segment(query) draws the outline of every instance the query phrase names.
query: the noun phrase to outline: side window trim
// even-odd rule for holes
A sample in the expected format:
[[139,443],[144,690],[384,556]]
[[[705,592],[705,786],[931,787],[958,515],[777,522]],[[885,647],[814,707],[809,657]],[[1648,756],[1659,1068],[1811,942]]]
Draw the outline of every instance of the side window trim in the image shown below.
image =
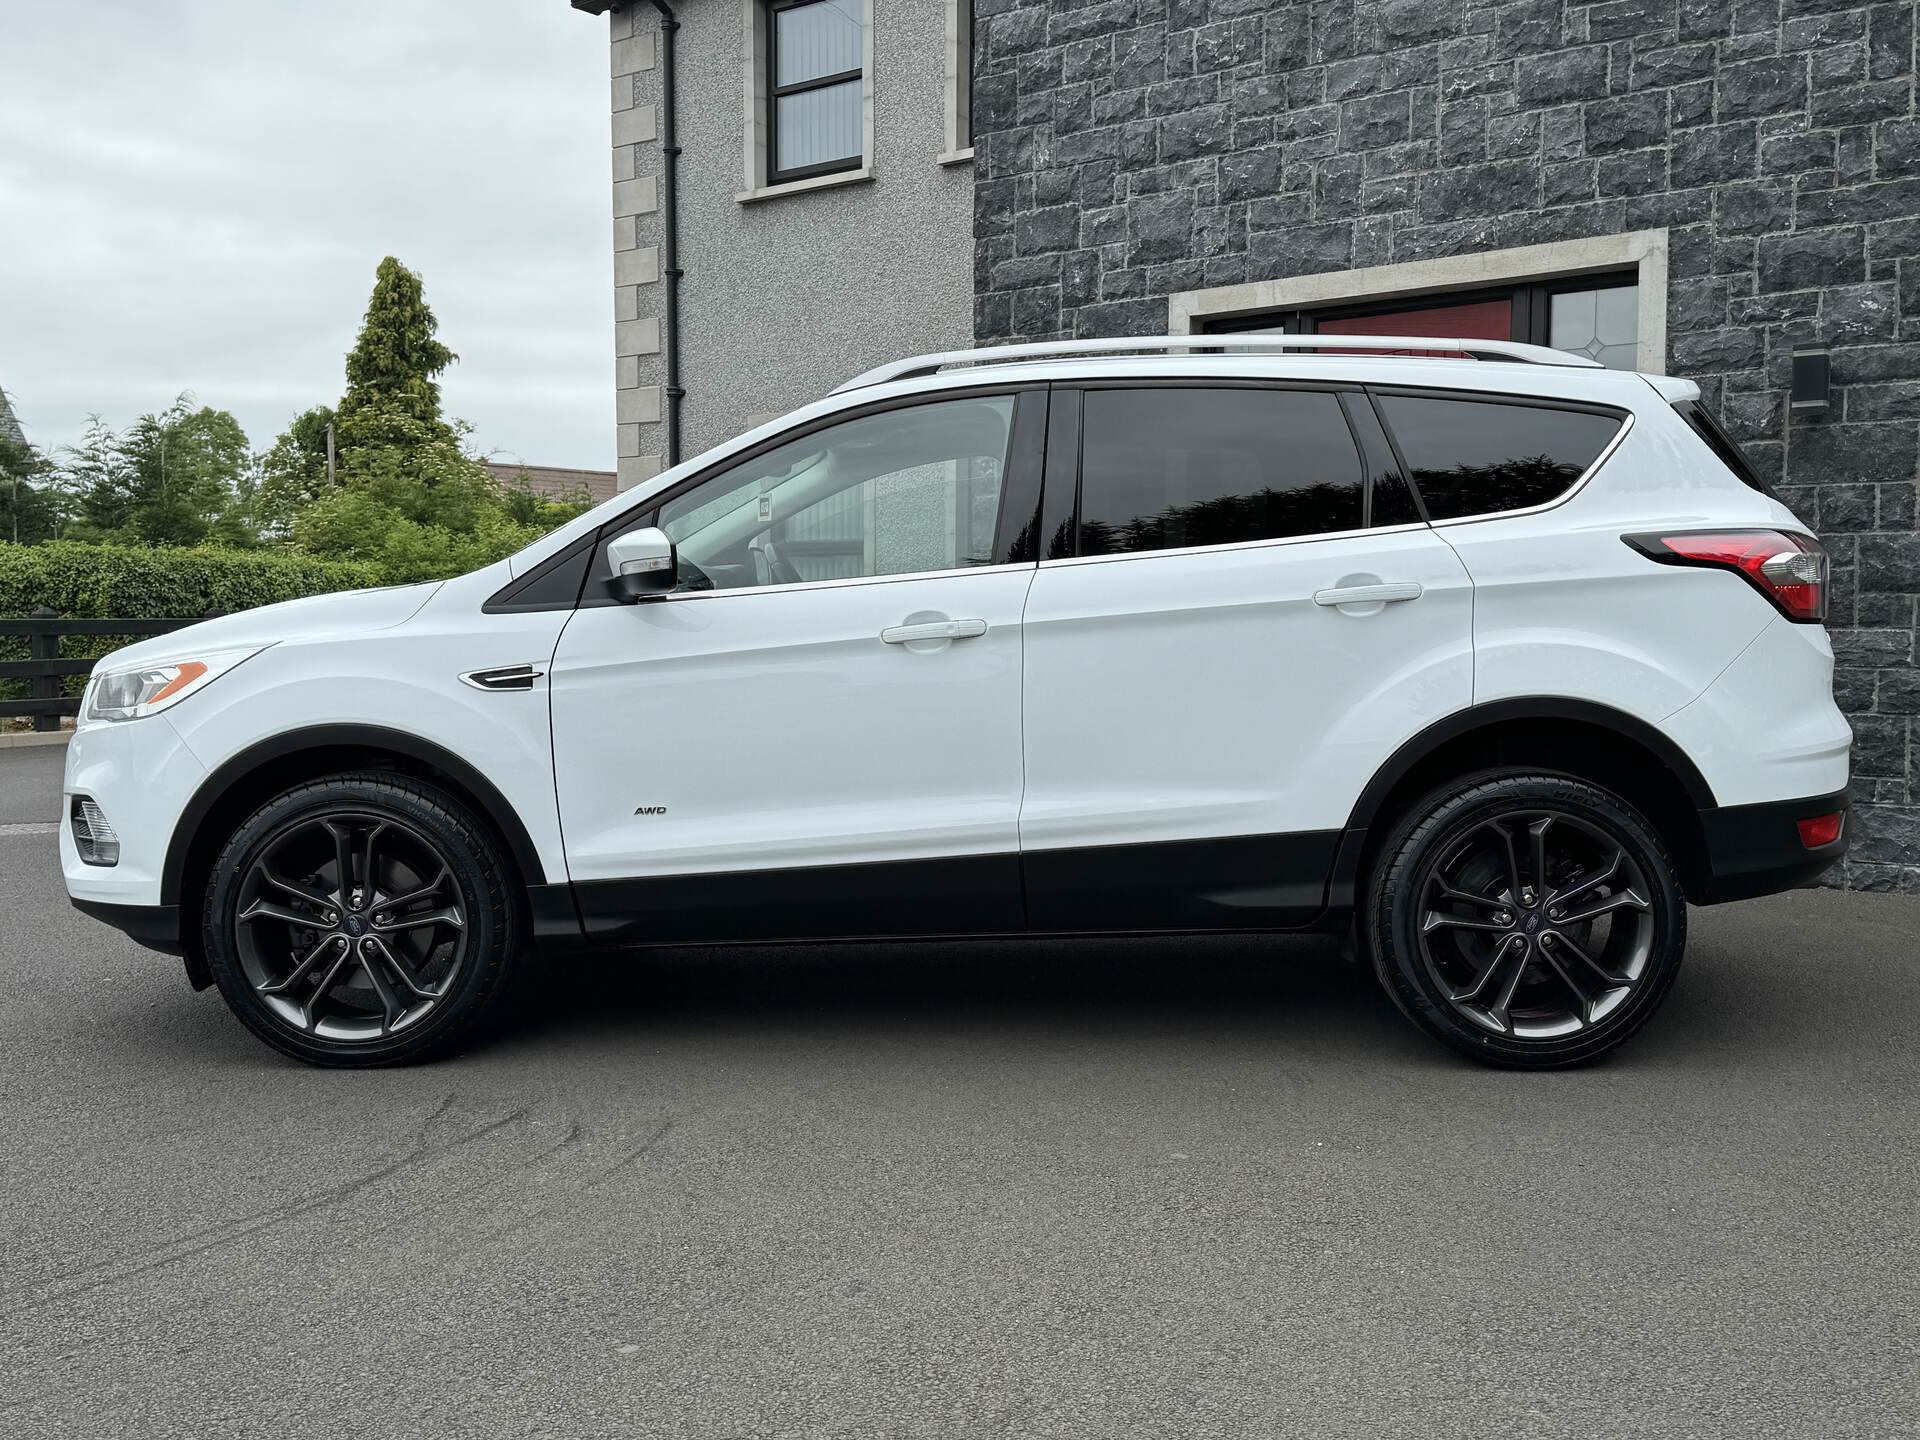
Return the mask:
[[1078,556],[1078,524],[1083,442],[1083,386],[1076,385],[1055,385],[1050,403],[1044,474],[1044,491],[1036,558],[1043,561]]
[[1408,466],[1380,401],[1383,395],[1507,405],[1601,416],[1616,421],[1617,428],[1608,441],[1575,479],[1555,497],[1535,505],[1435,519],[1429,518],[1427,523],[1437,528],[1531,515],[1557,508],[1574,498],[1616,451],[1634,427],[1634,412],[1606,404],[1569,399],[1442,387],[1369,384],[1364,387],[1423,516],[1430,514],[1412,467]]
[[1016,403],[1000,490],[999,506],[993,535],[991,565],[1028,564],[1035,562],[1046,464],[1051,397],[1047,386],[1034,386],[1014,391]]
[[[604,523],[594,535],[593,550],[577,608],[598,608],[621,603],[600,592],[595,582],[606,544],[625,531],[655,526],[667,505],[701,486],[769,452],[823,430],[877,414],[958,400],[1010,397],[1015,400],[1015,411],[1002,478],[1000,508],[996,521],[993,565],[959,570],[918,571],[675,594],[660,599],[710,598],[967,573],[1021,562],[1004,560],[1002,548],[1009,493],[1017,483],[1012,474],[1015,463],[1042,464],[1044,440],[1024,434],[1023,421],[1045,433],[1045,384],[1032,382],[922,391],[834,411],[807,424],[787,429],[748,449],[732,454]],[[1039,394],[1041,405],[1030,405],[1026,396]],[[1030,493],[1038,492],[1039,483],[1029,480]]]
[[1770,484],[1761,477],[1737,441],[1726,431],[1712,411],[1699,400],[1682,400],[1671,406],[1722,464],[1748,487],[1772,499],[1779,499]]
[[1341,401],[1350,427],[1355,434],[1367,474],[1363,505],[1363,529],[1390,528],[1376,525],[1374,515],[1375,504],[1382,489],[1397,489],[1410,499],[1420,524],[1432,524],[1422,499],[1371,395],[1358,389],[1341,392]]
[[[586,577],[599,543],[598,531],[581,537],[525,574],[502,587],[482,604],[482,614],[533,613],[544,611],[569,611],[577,608]],[[527,599],[528,594],[547,590],[564,591],[564,599],[557,595],[546,598]],[[577,574],[569,574],[576,566]]]

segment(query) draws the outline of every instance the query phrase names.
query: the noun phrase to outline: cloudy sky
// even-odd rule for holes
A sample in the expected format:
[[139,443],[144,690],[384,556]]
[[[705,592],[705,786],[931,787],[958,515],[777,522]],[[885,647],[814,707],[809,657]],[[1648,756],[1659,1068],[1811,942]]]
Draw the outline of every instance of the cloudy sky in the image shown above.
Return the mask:
[[118,427],[185,391],[236,414],[260,449],[302,408],[334,400],[379,258],[391,253],[422,274],[445,341],[462,357],[443,382],[449,412],[473,421],[479,447],[528,462],[614,468],[606,23],[572,10],[565,0],[325,0],[5,0],[0,37],[0,376],[32,441],[50,447],[74,441],[92,411]]

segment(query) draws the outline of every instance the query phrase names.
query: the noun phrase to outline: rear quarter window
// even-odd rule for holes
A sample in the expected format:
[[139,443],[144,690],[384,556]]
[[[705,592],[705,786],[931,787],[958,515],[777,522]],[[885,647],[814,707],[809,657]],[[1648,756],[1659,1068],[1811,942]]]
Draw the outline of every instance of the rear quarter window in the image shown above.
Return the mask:
[[1602,453],[1624,423],[1619,413],[1485,399],[1386,393],[1376,397],[1382,416],[1433,521],[1524,509],[1550,502],[1565,494]]

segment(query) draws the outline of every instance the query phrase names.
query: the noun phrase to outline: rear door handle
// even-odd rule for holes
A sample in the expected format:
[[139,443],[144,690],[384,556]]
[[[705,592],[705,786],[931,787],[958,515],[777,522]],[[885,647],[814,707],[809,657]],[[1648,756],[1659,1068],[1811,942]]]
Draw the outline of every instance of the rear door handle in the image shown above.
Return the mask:
[[1416,582],[1396,582],[1348,586],[1325,589],[1314,592],[1312,598],[1315,604],[1322,606],[1400,602],[1418,599],[1423,593],[1423,586]]
[[908,644],[921,641],[952,640],[977,637],[986,633],[988,627],[983,619],[961,619],[899,625],[882,629],[879,638],[886,644]]

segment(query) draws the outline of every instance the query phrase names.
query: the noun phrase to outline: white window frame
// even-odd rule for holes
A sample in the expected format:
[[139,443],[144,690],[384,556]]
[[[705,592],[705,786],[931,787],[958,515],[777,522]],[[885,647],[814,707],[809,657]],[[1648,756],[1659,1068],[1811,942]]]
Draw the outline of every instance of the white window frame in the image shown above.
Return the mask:
[[864,25],[862,60],[862,161],[857,167],[804,178],[772,182],[772,158],[769,152],[772,88],[769,71],[769,7],[766,0],[742,0],[744,121],[744,187],[734,198],[743,205],[792,194],[871,181],[874,150],[874,27],[873,0],[861,0]]
[[1668,230],[1655,229],[1456,256],[1173,293],[1169,298],[1169,333],[1202,333],[1218,320],[1344,303],[1415,299],[1421,296],[1631,269],[1637,274],[1638,370],[1664,374],[1666,363],[1669,251]]

